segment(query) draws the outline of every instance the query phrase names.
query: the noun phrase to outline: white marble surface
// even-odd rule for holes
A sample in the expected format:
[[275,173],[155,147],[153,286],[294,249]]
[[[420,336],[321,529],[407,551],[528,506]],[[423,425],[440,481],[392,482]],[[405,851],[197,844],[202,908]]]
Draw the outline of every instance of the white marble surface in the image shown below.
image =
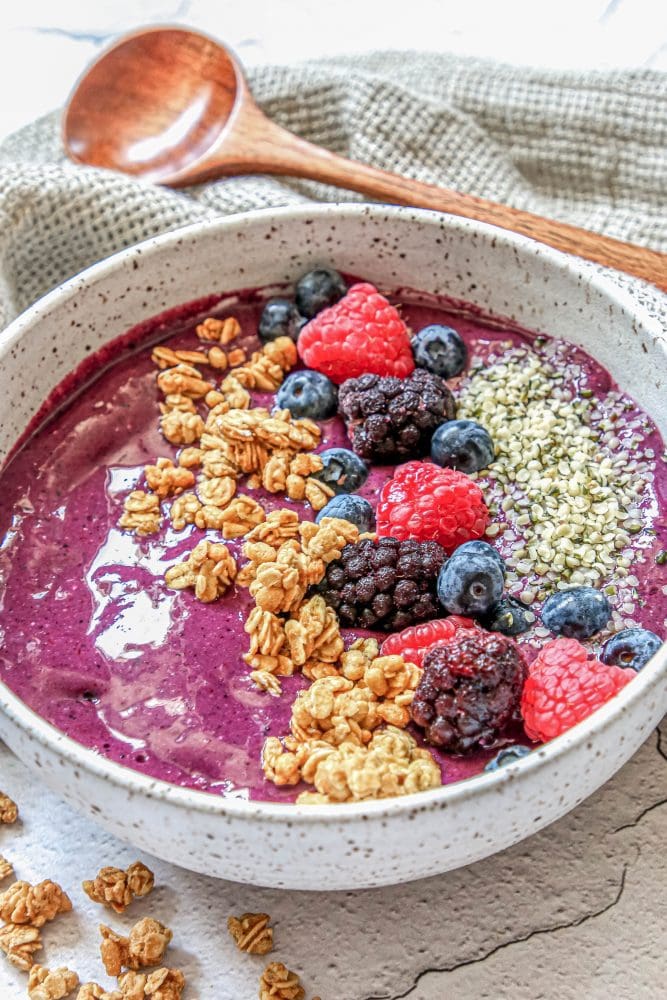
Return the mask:
[[[264,909],[274,917],[278,958],[302,974],[308,998],[318,993],[325,1000],[505,1000],[649,1000],[666,995],[667,967],[663,930],[667,916],[667,857],[664,853],[667,755],[657,733],[612,782],[558,824],[493,859],[442,877],[392,889],[334,894],[279,893],[212,881],[155,861],[158,889],[125,917],[108,920],[117,928],[128,927],[132,917],[152,913],[175,929],[171,960],[188,974],[187,1000],[250,1000],[255,997],[263,960],[237,954],[224,928],[228,913]],[[230,43],[246,63],[285,62],[375,48],[424,48],[493,57],[515,63],[568,68],[667,67],[667,5],[653,0],[565,0],[551,5],[530,0],[417,0],[394,8],[379,0],[339,0],[335,6],[309,0],[244,0],[141,0],[98,3],[29,1],[2,11],[0,38],[0,137],[62,103],[81,68],[115,35],[145,23],[181,22],[207,30]],[[96,924],[104,915],[81,893],[80,882],[103,864],[131,862],[136,853],[84,820],[34,782],[22,764],[0,746],[0,784],[20,802],[23,820],[15,828],[0,828],[0,851],[15,862],[18,878],[57,878],[71,893],[76,910],[45,929],[45,964],[71,964],[83,977],[111,984],[100,972]],[[25,977],[0,961],[0,1000],[25,998]]]

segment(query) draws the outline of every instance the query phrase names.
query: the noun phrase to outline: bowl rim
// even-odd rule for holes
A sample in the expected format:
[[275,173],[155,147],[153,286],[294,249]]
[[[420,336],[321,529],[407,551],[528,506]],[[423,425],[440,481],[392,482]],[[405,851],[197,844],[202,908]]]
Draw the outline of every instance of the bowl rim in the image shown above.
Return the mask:
[[[129,794],[167,803],[202,814],[226,816],[235,819],[305,825],[386,818],[452,807],[479,795],[499,790],[507,783],[547,767],[602,733],[616,718],[632,709],[667,673],[667,642],[620,692],[588,717],[560,736],[535,748],[530,754],[495,771],[484,771],[474,776],[411,795],[348,803],[305,805],[222,795],[177,784],[149,776],[131,767],[110,760],[66,734],[40,716],[0,680],[0,710],[20,729],[48,751],[56,754],[83,771]],[[571,277],[585,278],[590,285],[632,316],[654,336],[667,360],[667,343],[660,325],[629,291],[614,282],[597,266],[496,226],[434,211],[400,206],[337,202],[264,208],[196,222],[147,239],[106,257],[58,285],[17,317],[0,334],[0,357],[22,334],[24,330],[55,305],[68,301],[92,280],[101,279],[121,268],[124,264],[210,231],[222,231],[254,226],[269,220],[310,217],[361,218],[374,215],[437,224],[470,235],[492,236],[496,242],[545,260],[553,269]]]

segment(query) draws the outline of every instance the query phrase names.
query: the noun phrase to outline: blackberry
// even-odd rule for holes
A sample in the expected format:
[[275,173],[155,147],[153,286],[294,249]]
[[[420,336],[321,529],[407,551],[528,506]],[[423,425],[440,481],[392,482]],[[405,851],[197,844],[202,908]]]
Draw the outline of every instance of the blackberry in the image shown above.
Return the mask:
[[346,545],[342,550],[340,559],[329,563],[324,579],[318,586],[326,601],[337,613],[342,626],[387,631],[399,631],[415,623],[437,617],[441,614],[436,593],[437,574],[446,557],[443,549],[437,542],[399,541],[393,538],[380,538],[376,541],[364,540]]
[[499,635],[481,633],[432,648],[424,658],[422,675],[411,708],[413,721],[424,730],[426,739],[432,744],[452,753],[465,753],[478,747],[492,747],[505,727],[518,716],[521,694],[528,670],[514,641]]
[[345,381],[339,391],[339,411],[345,421],[355,452],[363,458],[381,463],[403,460],[428,454],[434,429],[455,416],[454,397],[442,379],[422,369],[417,369],[405,379],[367,374]]

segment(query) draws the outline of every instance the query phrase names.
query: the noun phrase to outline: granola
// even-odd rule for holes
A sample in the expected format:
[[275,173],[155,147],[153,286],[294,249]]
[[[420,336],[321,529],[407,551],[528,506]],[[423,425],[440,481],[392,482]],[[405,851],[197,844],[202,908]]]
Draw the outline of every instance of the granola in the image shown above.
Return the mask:
[[117,913],[123,913],[130,904],[134,898],[140,898],[147,895],[152,891],[154,884],[154,876],[151,870],[140,862],[134,862],[125,870],[112,866],[102,867],[93,880],[87,880],[82,883],[84,891],[92,901],[100,903],[112,909]]
[[204,422],[198,412],[183,412],[177,409],[171,409],[162,415],[160,422],[160,428],[165,439],[175,445],[191,445],[200,438],[204,430]]
[[161,513],[159,499],[156,494],[139,490],[134,490],[124,500],[124,511],[118,523],[121,528],[133,531],[139,535],[149,535],[158,531],[161,523]]
[[18,818],[19,813],[17,805],[9,796],[0,791],[0,824],[12,825]]
[[13,883],[0,895],[0,919],[8,923],[19,924],[31,924],[35,927],[41,927],[47,922],[53,920],[58,914],[72,911],[72,905],[68,896],[57,883],[47,879],[36,885],[21,880]]
[[4,881],[12,875],[13,875],[13,866],[4,856],[0,855],[0,882]]
[[208,317],[196,327],[196,333],[200,340],[207,342],[214,342],[222,344],[223,346],[229,343],[237,337],[242,330],[238,321],[235,317],[228,317],[224,319],[220,319],[212,317]]
[[108,975],[119,976],[123,967],[134,971],[152,965],[157,965],[162,959],[173,936],[171,930],[155,919],[146,917],[138,921],[131,929],[127,937],[119,934],[106,925],[100,925],[101,942],[100,949],[102,960]]
[[260,979],[259,1000],[304,1000],[305,992],[300,983],[299,976],[287,969],[284,963],[272,962],[265,969]]
[[62,1000],[70,994],[79,984],[79,978],[77,974],[64,966],[52,971],[35,963],[30,969],[28,983],[28,994],[31,1000]]
[[146,998],[150,1000],[179,1000],[185,987],[185,977],[179,969],[159,968],[148,974],[129,971],[119,977],[118,983],[120,990],[120,1000],[142,1000]]
[[30,924],[17,924],[9,922],[0,928],[0,950],[4,951],[9,961],[22,971],[28,971],[32,965],[34,954],[42,948],[41,932],[38,928]]
[[185,561],[169,568],[164,575],[167,586],[176,590],[193,588],[196,596],[200,601],[207,603],[217,600],[232,584],[236,575],[237,567],[232,555],[224,544],[203,540],[191,551]]
[[230,916],[227,921],[228,930],[233,938],[237,947],[240,951],[263,955],[273,950],[273,929],[269,926],[270,918],[268,914],[262,913],[244,913],[240,917]]
[[188,469],[181,466],[175,466],[169,458],[158,458],[155,465],[147,465],[144,471],[146,482],[149,489],[162,500],[170,495],[177,496],[194,485],[195,479],[194,474]]
[[173,367],[164,369],[157,377],[157,385],[164,396],[177,393],[195,399],[201,398],[214,387],[211,383],[202,378],[201,373],[197,368],[189,364],[180,363]]

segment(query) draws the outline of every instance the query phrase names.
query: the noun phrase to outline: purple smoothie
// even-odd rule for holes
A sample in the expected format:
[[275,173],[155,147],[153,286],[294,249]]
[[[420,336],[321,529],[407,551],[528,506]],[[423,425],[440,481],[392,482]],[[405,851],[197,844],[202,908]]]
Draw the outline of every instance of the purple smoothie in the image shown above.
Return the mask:
[[[176,533],[165,517],[161,533],[142,539],[116,528],[126,494],[143,483],[143,467],[160,456],[175,457],[176,451],[159,433],[155,370],[145,343],[159,340],[172,348],[199,346],[193,329],[203,314],[234,314],[242,324],[241,347],[254,350],[261,303],[253,292],[227,310],[213,310],[213,300],[192,304],[130,332],[98,355],[54,393],[48,407],[51,415],[13,457],[3,474],[0,511],[0,678],[36,712],[74,739],[106,757],[157,778],[227,796],[292,802],[301,788],[278,788],[264,778],[259,757],[266,736],[287,734],[294,693],[308,683],[299,675],[284,679],[281,699],[256,690],[242,657],[248,645],[242,625],[253,603],[246,590],[236,587],[215,604],[200,604],[190,592],[168,590],[163,573],[204,535],[193,526]],[[661,634],[667,606],[667,567],[655,564],[654,555],[667,546],[664,512],[667,501],[667,469],[660,461],[645,502],[651,509],[652,534],[637,541],[645,555],[634,621]],[[403,316],[414,331],[434,321],[455,326],[479,360],[502,351],[507,343],[531,345],[533,336],[401,294]],[[579,389],[584,385],[602,399],[614,386],[606,370],[577,349],[569,348]],[[479,773],[495,749],[465,757],[437,754],[446,783]],[[257,490],[252,493],[267,510],[291,505],[304,519],[315,516],[308,506]],[[321,448],[350,445],[341,420],[324,421]],[[373,502],[393,469],[375,467],[361,493]],[[661,456],[664,446],[650,421],[645,431],[645,445]],[[228,543],[239,563],[242,541]],[[507,543],[500,537],[497,548],[506,556]],[[508,738],[526,742],[520,730]],[[266,403],[271,397],[256,396],[255,403]],[[628,402],[628,414],[641,412]]]

